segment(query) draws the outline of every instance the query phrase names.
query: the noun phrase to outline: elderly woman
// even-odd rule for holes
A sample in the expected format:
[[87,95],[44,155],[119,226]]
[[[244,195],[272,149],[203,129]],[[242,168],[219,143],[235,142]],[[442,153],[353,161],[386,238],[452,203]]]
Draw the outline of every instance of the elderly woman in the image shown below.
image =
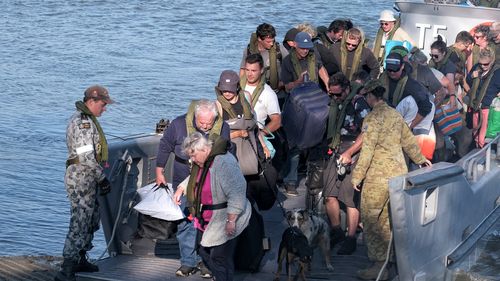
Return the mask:
[[192,163],[191,175],[180,184],[174,196],[174,200],[179,204],[183,191],[186,195],[191,207],[191,212],[195,217],[195,226],[198,230],[200,245],[198,252],[204,262],[212,272],[217,281],[233,280],[234,267],[233,256],[236,246],[237,236],[247,227],[251,214],[251,206],[246,197],[246,183],[236,159],[232,154],[227,152],[229,142],[221,137],[217,137],[208,139],[202,136],[198,131],[187,136],[183,143],[183,151],[189,156]]

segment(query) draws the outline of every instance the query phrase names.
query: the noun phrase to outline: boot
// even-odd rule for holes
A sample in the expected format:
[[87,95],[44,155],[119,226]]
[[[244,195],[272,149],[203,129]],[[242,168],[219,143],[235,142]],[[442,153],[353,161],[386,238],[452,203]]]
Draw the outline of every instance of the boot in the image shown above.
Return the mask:
[[[375,280],[378,276],[379,272],[383,266],[384,262],[375,262],[372,266],[366,269],[358,271],[357,273],[357,277],[363,280]],[[387,268],[384,268],[383,272],[380,279],[378,280],[388,280],[389,276],[389,274]]]
[[58,272],[54,278],[55,281],[76,281],[75,272],[75,268],[78,264],[74,261],[69,259],[64,259],[64,260],[61,266],[61,270]]
[[356,237],[347,236],[344,241],[337,253],[339,255],[350,255],[355,251],[357,246],[357,242]]
[[332,249],[336,244],[337,244],[345,240],[345,233],[340,226],[333,226],[330,233],[330,245]]
[[74,271],[77,272],[98,272],[99,270],[98,266],[93,264],[89,262],[87,258],[86,251],[83,250],[79,252],[80,257],[79,261]]

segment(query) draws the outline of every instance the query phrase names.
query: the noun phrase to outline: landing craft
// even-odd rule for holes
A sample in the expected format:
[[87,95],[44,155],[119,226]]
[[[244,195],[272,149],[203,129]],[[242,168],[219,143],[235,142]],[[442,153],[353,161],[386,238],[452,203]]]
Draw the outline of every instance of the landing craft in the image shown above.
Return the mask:
[[[489,272],[473,272],[479,255],[478,244],[493,231],[498,244],[500,225],[500,189],[497,185],[500,181],[500,136],[483,149],[472,151],[456,163],[437,163],[430,169],[423,169],[392,179],[390,183],[391,214],[393,226],[394,244],[397,261],[397,274],[394,280],[470,280],[460,274],[478,277],[495,278],[500,269],[498,264],[490,265]],[[98,262],[101,271],[96,273],[77,273],[78,280],[175,280],[174,272],[179,265],[175,239],[164,242],[152,240],[147,243],[135,239],[139,221],[138,215],[132,208],[138,201],[137,190],[155,180],[156,155],[161,134],[160,130],[154,134],[132,136],[110,141],[110,167],[105,171],[113,184],[113,191],[104,198],[100,198],[102,222],[110,257]],[[429,51],[429,47],[439,34],[451,45],[457,33],[463,30],[471,31],[477,25],[500,19],[500,9],[476,7],[454,1],[396,1],[395,9],[400,12],[402,26],[417,43],[419,48]],[[356,265],[362,268],[367,261],[362,252],[355,256],[345,257],[333,256],[334,273],[316,267],[308,276],[308,280],[355,280]],[[234,280],[271,280],[274,276],[277,240],[275,240],[261,271],[255,274],[238,274]],[[279,236],[285,227],[275,222],[277,215],[268,223],[266,231],[268,235],[276,228],[275,236]],[[498,252],[492,254],[493,260],[499,256]],[[166,168],[167,180],[171,172]],[[191,280],[201,280],[192,275]]]

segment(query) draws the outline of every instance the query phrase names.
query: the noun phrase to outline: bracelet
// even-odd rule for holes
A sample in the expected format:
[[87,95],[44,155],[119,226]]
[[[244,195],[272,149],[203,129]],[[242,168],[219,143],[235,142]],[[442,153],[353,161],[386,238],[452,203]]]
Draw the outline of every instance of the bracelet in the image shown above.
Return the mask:
[[235,223],[235,221],[227,220],[226,219],[226,223]]

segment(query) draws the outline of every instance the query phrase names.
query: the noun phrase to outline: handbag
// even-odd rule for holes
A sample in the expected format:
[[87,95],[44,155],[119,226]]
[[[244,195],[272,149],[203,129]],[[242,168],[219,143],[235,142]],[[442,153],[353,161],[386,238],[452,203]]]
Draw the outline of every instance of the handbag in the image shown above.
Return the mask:
[[496,97],[492,102],[489,109],[486,136],[488,138],[495,138],[498,133],[500,133],[500,98]]
[[184,218],[184,214],[178,205],[174,202],[173,197],[173,190],[170,184],[167,186],[162,185],[158,186],[154,183],[143,187],[138,190],[138,193],[141,198],[141,200],[138,204],[133,207],[134,209],[142,214],[151,216],[152,217],[168,221],[176,221]]
[[232,130],[236,129],[239,130],[246,130],[248,133],[248,137],[242,138],[241,137],[230,139],[236,147],[236,157],[243,175],[254,175],[259,173],[259,168],[257,146],[256,138],[254,130],[256,125],[254,120],[248,120],[240,118],[234,118],[226,121]]
[[448,136],[462,129],[462,117],[458,109],[459,108],[452,108],[448,103],[437,108],[435,112],[434,122],[435,122],[438,128],[444,135]]

